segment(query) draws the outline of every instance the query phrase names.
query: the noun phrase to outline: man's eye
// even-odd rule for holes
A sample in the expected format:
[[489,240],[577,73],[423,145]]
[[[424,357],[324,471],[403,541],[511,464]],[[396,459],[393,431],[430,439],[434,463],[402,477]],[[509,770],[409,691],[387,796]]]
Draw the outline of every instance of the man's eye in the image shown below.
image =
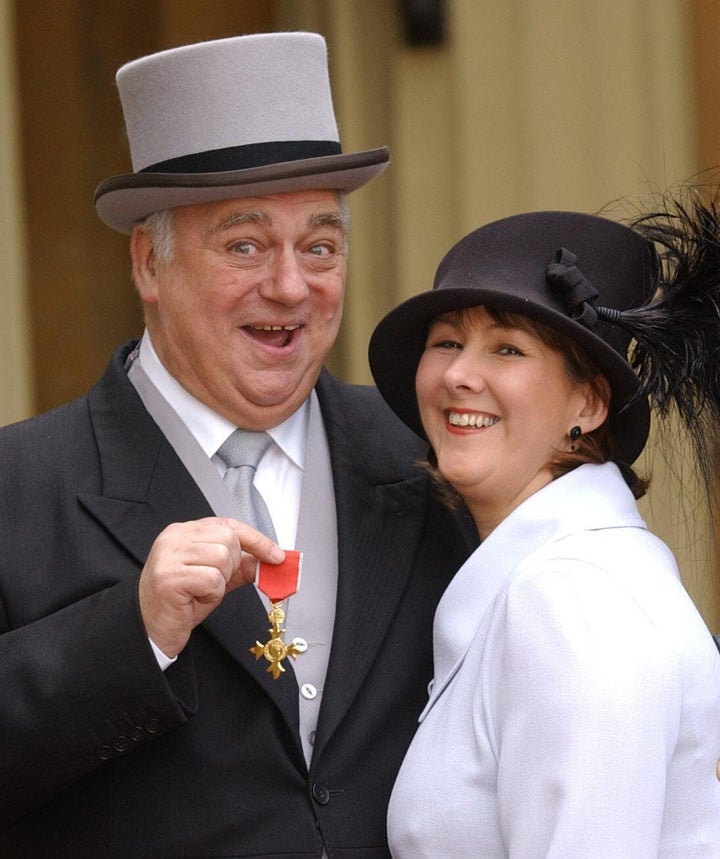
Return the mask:
[[242,241],[244,242],[236,242],[232,247],[233,252],[243,255],[249,255],[253,253],[257,250],[255,246],[252,242]]
[[310,246],[309,253],[312,255],[321,257],[328,256],[334,252],[334,248],[331,247],[325,244],[317,244]]

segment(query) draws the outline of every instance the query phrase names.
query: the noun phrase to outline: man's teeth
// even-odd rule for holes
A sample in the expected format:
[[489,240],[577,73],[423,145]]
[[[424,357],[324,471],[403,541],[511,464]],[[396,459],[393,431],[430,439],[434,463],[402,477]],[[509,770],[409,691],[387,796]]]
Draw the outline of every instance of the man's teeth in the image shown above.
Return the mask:
[[464,427],[468,426],[473,427],[489,427],[495,424],[499,421],[499,417],[493,416],[485,416],[477,414],[450,412],[448,420],[451,425],[455,426]]
[[280,331],[284,330],[289,331],[293,331],[300,327],[298,323],[295,325],[282,326],[276,325],[250,326],[257,330],[272,331]]

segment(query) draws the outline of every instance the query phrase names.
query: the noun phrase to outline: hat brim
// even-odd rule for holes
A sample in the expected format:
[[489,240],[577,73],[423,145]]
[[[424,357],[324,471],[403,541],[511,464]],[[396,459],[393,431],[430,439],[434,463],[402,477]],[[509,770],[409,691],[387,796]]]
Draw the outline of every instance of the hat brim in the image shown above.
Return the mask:
[[369,364],[378,389],[388,404],[399,417],[421,437],[425,437],[415,396],[415,374],[424,348],[427,329],[431,320],[441,313],[481,306],[517,313],[540,322],[570,337],[578,343],[609,381],[612,391],[609,419],[616,445],[616,459],[630,465],[637,459],[646,443],[650,426],[650,409],[646,398],[636,396],[641,382],[625,359],[593,332],[561,313],[516,295],[482,288],[448,288],[430,291],[408,299],[383,318],[374,331],[369,344]]
[[135,173],[116,176],[103,181],[96,189],[94,200],[97,214],[111,228],[129,235],[135,225],[154,212],[176,207],[223,200],[305,190],[339,190],[347,193],[362,187],[385,169],[391,157],[387,147],[354,153],[326,156],[230,171],[207,173]]

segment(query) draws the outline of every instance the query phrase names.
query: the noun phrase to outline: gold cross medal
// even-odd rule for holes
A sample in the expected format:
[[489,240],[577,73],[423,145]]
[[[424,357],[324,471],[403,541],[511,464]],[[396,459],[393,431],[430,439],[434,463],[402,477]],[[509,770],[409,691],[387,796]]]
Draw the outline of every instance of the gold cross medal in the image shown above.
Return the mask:
[[302,553],[294,550],[285,550],[285,560],[278,565],[258,562],[255,583],[259,590],[267,596],[271,602],[271,607],[268,613],[270,639],[265,645],[258,641],[249,650],[259,660],[263,655],[270,664],[267,669],[276,681],[286,669],[281,662],[288,656],[295,658],[307,649],[307,644],[298,639],[287,646],[282,637],[285,630],[282,626],[285,620],[285,613],[281,602],[299,590],[302,564]]

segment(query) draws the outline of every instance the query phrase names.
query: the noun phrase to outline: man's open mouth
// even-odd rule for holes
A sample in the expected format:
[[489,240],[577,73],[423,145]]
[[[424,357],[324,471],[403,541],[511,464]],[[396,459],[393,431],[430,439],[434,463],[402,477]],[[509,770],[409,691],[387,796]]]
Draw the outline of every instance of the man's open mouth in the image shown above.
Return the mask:
[[283,348],[289,346],[292,342],[296,332],[302,327],[298,324],[284,326],[278,325],[269,325],[259,326],[249,325],[243,326],[243,330],[254,339],[268,346],[279,348]]

